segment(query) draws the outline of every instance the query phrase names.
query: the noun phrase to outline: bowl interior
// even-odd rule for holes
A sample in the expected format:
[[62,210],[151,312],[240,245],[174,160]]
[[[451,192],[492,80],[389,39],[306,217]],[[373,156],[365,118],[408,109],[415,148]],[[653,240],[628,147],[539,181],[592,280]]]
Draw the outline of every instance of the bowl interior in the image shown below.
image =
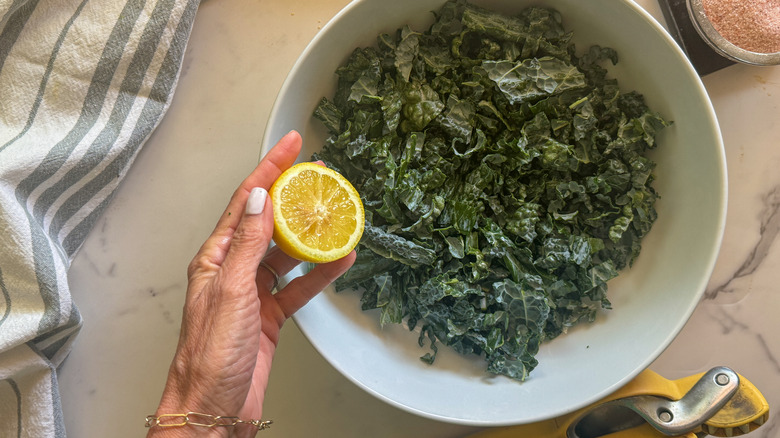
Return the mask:
[[[674,123],[659,136],[660,147],[651,156],[657,163],[655,186],[662,196],[657,205],[659,217],[634,265],[608,284],[613,310],[603,313],[594,324],[581,326],[542,346],[538,358],[540,363],[526,382],[520,383],[504,378],[486,376],[482,359],[462,357],[442,347],[434,365],[429,366],[417,359],[428,350],[417,345],[417,335],[400,326],[380,328],[375,314],[360,311],[358,292],[335,293],[331,287],[295,315],[298,326],[323,356],[353,382],[395,406],[433,419],[470,425],[503,425],[535,422],[571,412],[613,392],[648,366],[673,340],[695,308],[711,274],[722,237],[726,203],[726,170],[722,141],[712,106],[696,72],[660,24],[629,0],[557,0],[535,1],[505,0],[473,0],[475,4],[510,13],[534,4],[558,9],[580,52],[593,43],[616,48],[621,61],[609,70],[624,89],[641,91],[652,108]],[[300,160],[306,160],[323,145],[326,132],[311,115],[321,96],[332,96],[336,83],[334,72],[355,47],[373,45],[378,33],[391,32],[407,23],[420,32],[426,29],[443,0],[359,0],[350,4],[325,26],[300,57],[280,91],[270,117],[260,153],[265,154],[288,130],[297,129],[305,140]]]

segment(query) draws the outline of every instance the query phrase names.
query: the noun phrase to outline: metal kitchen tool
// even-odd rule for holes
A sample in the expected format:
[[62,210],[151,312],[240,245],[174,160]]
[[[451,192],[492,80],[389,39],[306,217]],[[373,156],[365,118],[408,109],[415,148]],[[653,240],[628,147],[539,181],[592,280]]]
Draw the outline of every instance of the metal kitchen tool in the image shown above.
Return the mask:
[[657,438],[662,437],[695,438],[709,435],[721,437],[735,437],[750,432],[763,424],[768,418],[769,407],[765,399],[755,386],[743,377],[726,367],[716,367],[706,372],[676,380],[668,380],[649,370],[643,372],[625,386],[611,395],[592,405],[567,415],[550,420],[531,424],[490,429],[477,433],[470,438]]
[[567,430],[567,438],[593,438],[607,435],[634,427],[646,422],[665,435],[670,436],[680,435],[693,431],[716,413],[732,396],[737,391],[740,379],[736,373],[726,367],[716,367],[704,374],[689,391],[678,400],[672,400],[654,395],[644,394],[616,399],[596,406],[574,421]]

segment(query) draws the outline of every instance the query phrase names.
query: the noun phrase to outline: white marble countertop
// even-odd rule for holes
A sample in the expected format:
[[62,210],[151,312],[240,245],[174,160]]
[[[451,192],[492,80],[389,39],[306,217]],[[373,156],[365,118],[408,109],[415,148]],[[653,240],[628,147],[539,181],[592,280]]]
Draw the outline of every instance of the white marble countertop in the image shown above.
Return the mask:
[[[143,149],[110,206],[74,260],[70,273],[73,298],[84,318],[84,327],[60,373],[60,390],[69,437],[143,437],[143,418],[155,410],[178,336],[188,263],[212,228],[235,187],[256,164],[265,125],[276,94],[292,64],[310,40],[349,0],[289,0],[285,1],[205,0],[200,6],[176,96],[168,114]],[[780,269],[780,179],[780,67],[766,68],[736,65],[707,76],[704,81],[719,118],[725,142],[729,176],[729,211],[722,249],[706,295],[677,339],[650,368],[671,379],[726,365],[748,378],[762,391],[775,411],[780,404]],[[347,380],[322,359],[291,321],[283,330],[265,406],[265,416],[276,422],[263,436],[292,437],[464,437],[475,428],[437,422],[404,412],[373,397]],[[774,412],[769,423],[749,436],[780,437],[780,421]],[[663,22],[656,0],[642,0],[637,2]]]

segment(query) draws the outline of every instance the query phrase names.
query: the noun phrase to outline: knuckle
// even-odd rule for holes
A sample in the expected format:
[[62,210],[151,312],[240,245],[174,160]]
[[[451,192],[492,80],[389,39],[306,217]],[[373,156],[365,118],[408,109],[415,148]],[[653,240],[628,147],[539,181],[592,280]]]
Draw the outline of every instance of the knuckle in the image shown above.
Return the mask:
[[267,233],[264,227],[260,225],[248,225],[246,224],[238,229],[233,237],[233,241],[243,245],[255,243],[260,243],[263,241],[268,239]]
[[208,271],[212,268],[212,264],[206,256],[199,254],[189,264],[187,268],[187,274],[190,278],[195,276],[200,273]]

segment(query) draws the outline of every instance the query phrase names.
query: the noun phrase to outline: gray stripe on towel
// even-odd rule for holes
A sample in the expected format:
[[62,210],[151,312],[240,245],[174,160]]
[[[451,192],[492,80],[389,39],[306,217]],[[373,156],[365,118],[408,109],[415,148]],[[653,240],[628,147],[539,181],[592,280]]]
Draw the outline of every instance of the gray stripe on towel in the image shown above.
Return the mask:
[[138,0],[126,3],[106,43],[92,78],[79,118],[74,126],[62,140],[52,147],[44,159],[33,172],[18,185],[17,192],[23,193],[24,200],[40,184],[50,178],[67,160],[72,152],[97,121],[105,102],[112,79],[119,65],[123,53],[132,31],[142,11],[146,0]]
[[8,379],[0,380],[0,382],[7,382],[10,386],[15,395],[16,399],[17,423],[17,432],[16,434],[17,438],[21,438],[22,434],[22,399],[20,390],[17,383],[13,379],[9,378]]
[[61,397],[59,392],[59,388],[56,370],[52,367],[50,370],[50,388],[51,392],[50,396],[52,401],[52,412],[55,436],[57,438],[66,438],[66,433]]
[[[82,196],[90,198],[98,191],[117,177],[125,167],[130,164],[137,151],[148,137],[159,122],[176,84],[188,38],[197,10],[199,0],[189,0],[180,20],[170,47],[138,122],[125,149],[93,180],[80,190]],[[110,196],[70,231],[63,241],[63,247],[68,255],[74,254],[85,238],[90,229],[113,196],[113,191]]]
[[35,344],[28,342],[26,346],[40,358],[40,363],[47,366],[47,371],[49,378],[49,392],[48,394],[50,403],[43,408],[51,408],[50,412],[45,413],[51,418],[54,429],[54,437],[59,438],[65,438],[66,435],[60,395],[58,386],[56,370],[54,366]]
[[[122,12],[131,12],[122,16],[113,29],[90,85],[82,112],[76,125],[65,138],[52,148],[42,162],[17,186],[15,194],[20,205],[24,207],[31,192],[40,184],[52,176],[66,161],[71,152],[96,121],[98,117],[112,78],[117,68],[122,53],[137,19],[143,7],[133,9],[128,3]],[[29,210],[25,209],[31,231],[33,260],[40,294],[45,306],[37,334],[40,335],[57,326],[60,300],[57,284],[56,273],[52,272],[55,265],[53,250],[43,231],[43,220],[37,223]],[[63,256],[63,263],[67,263],[66,256]]]
[[[107,123],[79,162],[69,170],[63,178],[44,192],[35,203],[33,215],[40,220],[51,206],[66,190],[85,177],[105,159],[109,152],[116,144],[122,129],[128,118],[149,66],[159,45],[167,24],[170,19],[175,0],[161,0],[156,5],[145,27],[127,72],[120,86],[118,96]],[[85,197],[80,189],[67,199],[54,215],[48,230],[49,236],[55,240],[69,218],[75,215],[95,193]]]
[[34,225],[30,213],[26,211],[27,218],[30,223],[31,241],[33,252],[33,260],[37,283],[42,300],[44,304],[44,310],[38,325],[37,335],[44,333],[58,325],[60,313],[60,295],[58,285],[58,281],[52,248],[41,228]]
[[69,317],[66,323],[35,338],[31,341],[55,367],[59,367],[62,361],[66,356],[73,341],[79,332],[83,322],[80,313],[72,301]]
[[29,130],[32,125],[43,98],[44,93],[54,66],[54,63],[64,40],[68,33],[72,25],[78,17],[86,4],[88,0],[83,0],[69,20],[67,22],[56,41],[43,76],[32,108],[29,113],[27,122],[21,132],[16,135],[16,136],[0,147],[0,152],[8,146],[23,136]]
[[27,0],[14,0],[10,7],[6,11],[0,19],[0,28],[1,30],[4,26],[18,9],[19,9],[29,1]]
[[0,269],[0,291],[1,291],[6,304],[5,309],[3,314],[0,318],[0,327],[5,321],[9,315],[12,307],[12,303],[10,297],[10,295],[7,289],[3,279],[2,269]]
[[[1,24],[0,26],[0,74],[6,59],[22,30],[36,7],[38,0],[30,0],[16,11],[14,16],[7,15],[8,19],[4,28]],[[14,7],[11,7],[12,12]]]

